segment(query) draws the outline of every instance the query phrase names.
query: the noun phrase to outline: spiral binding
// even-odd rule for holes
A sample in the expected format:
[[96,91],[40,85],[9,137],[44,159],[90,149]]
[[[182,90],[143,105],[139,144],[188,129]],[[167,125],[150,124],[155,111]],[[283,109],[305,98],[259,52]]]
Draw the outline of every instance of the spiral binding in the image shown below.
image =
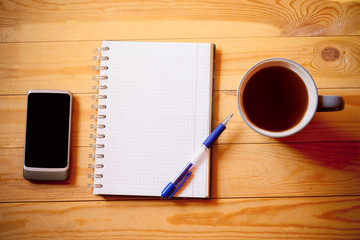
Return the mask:
[[[109,47],[102,47],[94,49],[94,53],[98,55],[93,57],[93,60],[102,63],[109,60],[109,56],[102,55],[102,53],[109,50]],[[92,99],[98,103],[92,104],[91,108],[97,111],[102,109],[106,109],[108,107],[104,104],[100,104],[99,101],[100,100],[108,99],[106,94],[98,94],[92,96]],[[102,81],[106,81],[109,77],[106,75],[100,75],[98,76],[93,76],[92,79],[98,82],[98,85],[93,86],[93,90],[102,91],[108,88],[106,84],[102,84]],[[107,115],[103,114],[96,113],[91,115],[90,118],[96,121],[99,119],[105,119]],[[88,164],[88,168],[95,169],[104,168],[104,163],[92,163]],[[105,157],[104,154],[94,153],[89,154],[89,158],[94,160],[98,159],[102,159]],[[90,139],[104,139],[106,134],[100,133],[96,133],[94,134],[90,134]],[[96,131],[99,129],[103,129],[106,127],[105,124],[101,124],[95,123],[97,124],[91,124],[90,128]],[[94,173],[92,174],[88,174],[88,178],[92,179],[103,178],[103,174],[99,173]],[[96,71],[104,71],[108,70],[108,66],[99,65],[101,66],[94,66],[92,69]],[[92,149],[105,148],[105,144],[94,143],[96,144],[89,144]],[[102,188],[104,185],[96,183],[88,184],[88,187],[95,188]]]
[[99,129],[97,128],[101,129],[105,128],[105,125],[103,124],[91,124],[90,127],[92,129]]
[[108,76],[93,76],[92,78],[94,81],[107,80],[108,78]]
[[105,134],[90,134],[90,138],[92,139],[105,138]]
[[109,49],[109,47],[99,47],[101,48],[97,48],[94,50],[94,54],[101,54],[102,51],[108,51]]
[[92,69],[97,71],[104,70],[108,70],[108,66],[93,66],[93,68]]
[[103,176],[103,174],[88,174],[88,178],[93,178],[91,179],[98,178],[102,178]]
[[104,158],[104,154],[89,154],[89,158],[93,159],[98,158]]
[[98,61],[104,60],[103,61],[109,60],[109,57],[107,56],[95,56],[94,55],[93,60]]
[[101,184],[88,184],[88,187],[95,188],[101,188],[104,186]]
[[104,89],[102,90],[107,89],[107,85],[96,85],[91,88],[94,90]]
[[92,100],[95,100],[96,101],[100,99],[107,99],[107,95],[92,95]]
[[90,144],[90,147],[93,148],[103,148],[106,146],[103,144]]
[[106,105],[99,105],[93,104],[92,103],[91,108],[96,109],[105,109],[106,107]]
[[106,117],[106,115],[104,114],[92,114],[94,115],[90,115],[91,120],[92,119],[96,119],[94,120],[99,119],[105,119]]
[[105,166],[102,164],[88,164],[88,168],[92,168],[93,169],[98,168],[102,168]]

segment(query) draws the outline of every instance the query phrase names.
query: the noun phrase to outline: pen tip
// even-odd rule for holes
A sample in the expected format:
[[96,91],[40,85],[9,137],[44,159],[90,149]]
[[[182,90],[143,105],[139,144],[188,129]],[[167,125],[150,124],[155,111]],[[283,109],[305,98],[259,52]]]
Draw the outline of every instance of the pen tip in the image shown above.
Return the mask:
[[226,126],[226,125],[230,120],[234,113],[233,113],[227,117],[222,123],[223,124]]

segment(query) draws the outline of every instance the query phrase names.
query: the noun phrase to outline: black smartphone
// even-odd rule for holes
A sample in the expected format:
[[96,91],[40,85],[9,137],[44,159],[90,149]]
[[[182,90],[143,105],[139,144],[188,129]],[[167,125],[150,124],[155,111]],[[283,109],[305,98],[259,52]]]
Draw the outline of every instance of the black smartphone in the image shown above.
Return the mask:
[[66,180],[69,175],[70,136],[71,132],[72,104],[72,92],[63,90],[30,90],[27,95],[26,131],[25,136],[24,162],[23,169],[23,177],[29,180]]

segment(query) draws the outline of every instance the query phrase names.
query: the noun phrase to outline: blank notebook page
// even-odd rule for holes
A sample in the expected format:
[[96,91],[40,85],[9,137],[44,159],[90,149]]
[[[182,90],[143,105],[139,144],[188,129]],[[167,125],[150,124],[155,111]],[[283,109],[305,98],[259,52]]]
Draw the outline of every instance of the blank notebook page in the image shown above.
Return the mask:
[[[106,95],[107,99],[99,99],[99,105],[106,105],[106,109],[99,109],[97,114],[105,114],[106,118],[97,120],[99,124],[105,124],[105,129],[97,129],[97,134],[104,134],[105,138],[96,140],[96,144],[104,144],[105,148],[96,148],[96,154],[103,154],[104,158],[96,158],[95,163],[104,165],[104,168],[95,168],[95,174],[102,174],[103,178],[94,178],[94,184],[102,184],[102,188],[94,188],[94,194],[134,195],[149,196],[159,196],[164,187],[173,179],[182,168],[194,155],[210,132],[212,97],[212,45],[204,43],[177,43],[135,42],[103,41],[102,47],[109,47],[109,51],[102,51],[102,56],[108,56],[108,60],[101,60],[101,66],[108,66],[108,70],[101,70],[100,75],[109,77],[100,81],[99,85],[107,85],[106,89],[99,89],[99,95]],[[175,196],[182,197],[209,197],[209,176],[210,162],[208,154],[207,159],[202,160],[187,182]]]

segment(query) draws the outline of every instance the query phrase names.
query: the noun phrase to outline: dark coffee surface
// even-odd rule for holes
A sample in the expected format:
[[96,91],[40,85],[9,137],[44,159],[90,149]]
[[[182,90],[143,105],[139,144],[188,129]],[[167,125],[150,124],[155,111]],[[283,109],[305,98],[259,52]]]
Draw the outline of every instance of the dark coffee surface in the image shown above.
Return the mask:
[[247,116],[252,123],[258,127],[270,131],[284,131],[291,128],[300,122],[306,112],[308,103],[308,93],[305,85],[299,76],[293,71],[283,67],[267,67],[253,75],[246,85],[244,91],[242,98],[244,108]]

